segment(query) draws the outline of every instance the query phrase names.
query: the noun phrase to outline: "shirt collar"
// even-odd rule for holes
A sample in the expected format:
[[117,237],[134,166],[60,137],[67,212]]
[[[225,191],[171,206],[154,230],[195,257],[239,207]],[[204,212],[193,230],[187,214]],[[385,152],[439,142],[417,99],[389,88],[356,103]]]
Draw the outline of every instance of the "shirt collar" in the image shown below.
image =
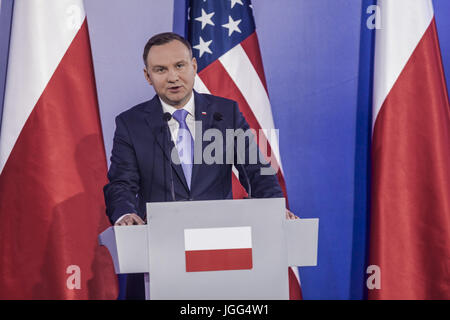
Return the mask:
[[[194,94],[192,91],[192,94],[190,98],[186,104],[182,109],[185,109],[191,116],[195,117],[195,107]],[[166,103],[159,97],[163,109],[163,113],[169,112],[171,115],[178,109]]]

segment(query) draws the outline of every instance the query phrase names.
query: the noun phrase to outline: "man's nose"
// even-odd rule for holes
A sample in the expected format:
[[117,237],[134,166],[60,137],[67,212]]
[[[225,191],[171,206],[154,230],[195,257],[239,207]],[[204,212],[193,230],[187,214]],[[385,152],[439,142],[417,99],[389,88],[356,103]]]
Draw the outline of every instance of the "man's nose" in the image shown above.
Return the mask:
[[168,81],[170,82],[174,82],[178,81],[179,77],[178,72],[176,69],[169,69],[168,76]]

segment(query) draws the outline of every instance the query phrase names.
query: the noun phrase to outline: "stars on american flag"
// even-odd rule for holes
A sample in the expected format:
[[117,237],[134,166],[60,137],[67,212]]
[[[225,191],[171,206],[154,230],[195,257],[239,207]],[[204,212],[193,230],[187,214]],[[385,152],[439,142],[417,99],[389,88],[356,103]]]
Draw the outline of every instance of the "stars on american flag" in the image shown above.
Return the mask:
[[[212,9],[211,12],[207,12],[204,8],[201,8],[201,15],[192,17],[197,22],[201,23],[201,29],[202,31],[209,26],[214,28],[218,22],[223,22],[217,26],[223,28],[225,33],[228,37],[232,37],[234,33],[242,33],[241,29],[239,25],[243,20],[233,16],[233,12],[231,10],[228,16],[228,21],[216,21],[221,18],[215,17],[215,13]],[[208,40],[208,34],[202,34],[199,38],[197,44],[192,48],[199,50],[197,55],[201,58],[205,53],[210,54],[214,53],[211,51],[213,40]],[[230,8],[229,10],[233,9],[236,5],[244,6],[243,0],[226,0],[229,2]],[[203,0],[204,4],[207,0]]]
[[241,33],[241,31],[238,26],[241,21],[242,21],[241,19],[234,21],[231,16],[229,16],[229,20],[227,24],[224,24],[221,26],[228,29],[228,36],[230,36],[232,35],[234,31]]
[[208,14],[203,10],[205,9],[201,9],[202,13],[202,15],[194,20],[201,22],[202,26],[201,29],[203,30],[206,25],[208,25],[215,26],[215,25],[212,20],[211,20],[215,13],[216,12],[213,12]]
[[206,42],[202,39],[201,35],[199,39],[199,44],[194,46],[193,48],[199,50],[199,57],[203,57],[202,56],[205,52],[211,54],[212,54],[212,52],[209,47],[209,46],[212,42],[212,40],[206,41]]
[[231,8],[232,8],[236,5],[234,4],[239,4],[243,6],[242,0],[230,0],[231,2]]
[[213,63],[227,52],[239,44],[251,35],[255,31],[255,27],[251,4],[251,0],[189,0],[187,11],[189,18],[187,26],[187,37],[192,46],[193,54],[197,60],[199,73],[208,66]]

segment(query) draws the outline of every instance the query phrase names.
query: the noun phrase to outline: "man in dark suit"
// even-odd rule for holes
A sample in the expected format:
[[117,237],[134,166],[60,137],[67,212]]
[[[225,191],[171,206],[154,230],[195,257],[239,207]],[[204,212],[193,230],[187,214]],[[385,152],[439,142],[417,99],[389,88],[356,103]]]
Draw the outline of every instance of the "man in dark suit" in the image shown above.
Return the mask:
[[[116,118],[116,128],[108,177],[109,182],[104,188],[104,192],[108,215],[112,223],[120,226],[125,225],[144,224],[146,219],[145,204],[151,202],[190,200],[232,199],[232,166],[226,154],[214,154],[215,159],[221,160],[213,163],[200,159],[208,143],[202,139],[202,134],[211,128],[226,138],[226,129],[246,131],[249,127],[240,111],[236,102],[215,96],[197,93],[193,89],[197,66],[190,44],[183,38],[173,33],[163,33],[152,37],[145,46],[143,58],[145,63],[144,74],[149,84],[153,86],[157,94],[154,98],[125,111]],[[275,174],[263,174],[263,169],[269,167],[270,163],[251,163],[236,164],[239,173],[239,179],[252,197],[284,197]],[[254,139],[250,137],[243,148],[244,152],[241,159],[247,159],[252,146],[257,149]],[[238,148],[234,147],[234,138],[232,162],[239,162]],[[286,210],[286,218],[296,218],[292,213]],[[223,150],[228,149],[224,141]]]
[[[154,36],[149,40],[144,49],[145,77],[149,84],[153,86],[157,94],[153,99],[138,105],[120,114],[116,119],[116,129],[108,177],[110,182],[104,188],[107,213],[112,223],[116,225],[144,224],[145,218],[145,203],[155,201],[232,199],[231,184],[232,165],[227,162],[224,155],[222,163],[207,164],[202,161],[191,165],[190,173],[186,173],[184,165],[173,162],[174,149],[177,133],[184,125],[194,140],[201,139],[202,133],[212,128],[220,131],[225,138],[227,129],[241,129],[245,132],[249,127],[239,110],[236,102],[215,96],[196,93],[193,89],[197,66],[190,44],[183,38],[173,33],[165,33]],[[261,175],[261,169],[270,165],[259,162],[251,164],[236,165],[241,182],[248,191],[247,180],[251,185],[251,197],[284,197],[275,175]],[[177,110],[185,110],[185,123],[179,124],[174,115]],[[196,148],[201,154],[207,144],[204,140],[201,148]],[[296,218],[293,214],[287,211],[287,218]],[[201,126],[195,127],[194,121],[201,121]],[[172,115],[171,119],[163,118],[168,113]],[[167,127],[171,130],[172,139],[170,139]],[[253,144],[248,142],[246,150]],[[185,175],[190,176],[188,182]]]

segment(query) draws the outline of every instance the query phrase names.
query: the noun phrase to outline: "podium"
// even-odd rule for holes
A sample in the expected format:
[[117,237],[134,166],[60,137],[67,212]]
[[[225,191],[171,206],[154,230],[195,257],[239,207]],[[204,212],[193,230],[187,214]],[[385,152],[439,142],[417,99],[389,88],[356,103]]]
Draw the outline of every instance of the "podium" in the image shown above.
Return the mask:
[[318,226],[318,219],[307,219],[285,220],[285,200],[281,198],[265,199],[161,202],[147,204],[147,225],[110,227],[98,236],[100,244],[107,247],[113,260],[116,273],[146,273],[146,299],[182,299],[205,300],[220,299],[269,300],[289,299],[288,266],[317,266]]

